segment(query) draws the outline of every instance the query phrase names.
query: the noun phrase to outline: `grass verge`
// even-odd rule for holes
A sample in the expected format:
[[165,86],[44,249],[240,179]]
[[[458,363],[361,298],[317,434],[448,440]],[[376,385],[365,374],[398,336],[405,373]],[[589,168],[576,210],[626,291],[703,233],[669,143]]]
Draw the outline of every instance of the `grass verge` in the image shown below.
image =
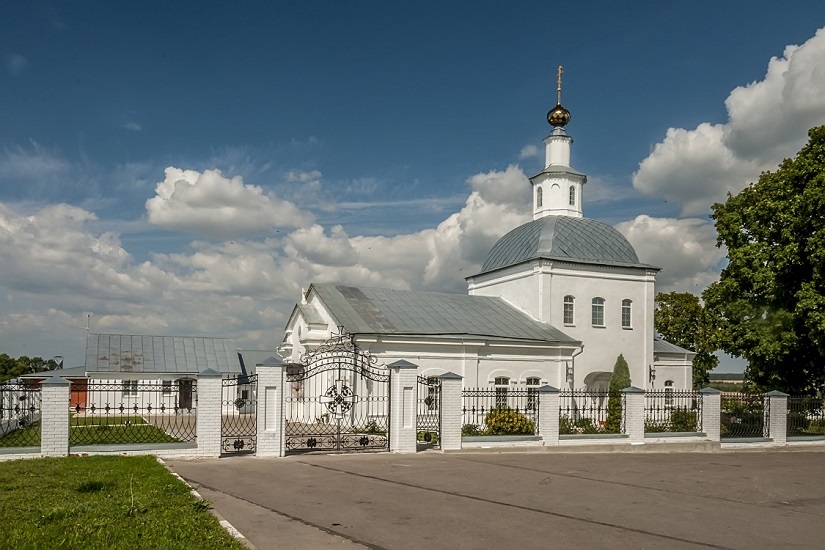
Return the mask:
[[232,538],[219,524],[215,516],[208,512],[209,504],[192,496],[186,484],[174,477],[152,456],[130,457],[93,457],[49,458],[11,461],[0,464],[0,524],[3,528],[2,546],[10,548],[82,548],[87,550],[120,548],[231,549],[245,549],[244,545]]

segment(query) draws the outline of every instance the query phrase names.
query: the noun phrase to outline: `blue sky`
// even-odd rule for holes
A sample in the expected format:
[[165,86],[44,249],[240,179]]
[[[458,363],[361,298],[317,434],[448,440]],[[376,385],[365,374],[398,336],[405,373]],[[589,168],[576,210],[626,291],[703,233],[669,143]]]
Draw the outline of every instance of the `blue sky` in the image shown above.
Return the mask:
[[[502,3],[247,2],[243,3],[89,2],[73,4],[20,2],[5,7],[0,26],[0,285],[0,350],[13,355],[65,355],[69,365],[81,364],[86,311],[94,331],[232,336],[243,346],[274,348],[301,287],[314,280],[457,291],[496,239],[528,214],[529,188],[524,179],[542,168],[546,112],[555,102],[555,68],[565,65],[563,104],[572,112],[573,166],[589,175],[584,214],[609,222],[625,233],[645,260],[664,267],[659,289],[699,291],[716,276],[723,260],[707,217],[709,206],[800,148],[808,127],[825,122],[811,90],[825,78],[814,70],[822,61],[825,8],[815,1],[780,9],[766,2],[697,2],[692,4],[587,2],[569,6],[544,2]],[[265,196],[266,205],[252,215],[247,207]]]

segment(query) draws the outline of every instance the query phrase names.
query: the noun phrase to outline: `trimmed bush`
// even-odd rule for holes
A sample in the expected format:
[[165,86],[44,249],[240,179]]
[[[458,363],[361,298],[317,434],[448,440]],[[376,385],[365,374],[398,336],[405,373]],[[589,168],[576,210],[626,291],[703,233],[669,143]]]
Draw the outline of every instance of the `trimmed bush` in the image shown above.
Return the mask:
[[533,435],[535,432],[535,424],[524,415],[508,408],[499,408],[493,410],[486,415],[485,422],[486,426],[485,435]]
[[479,436],[483,435],[482,429],[481,431],[478,426],[473,424],[466,424],[462,426],[461,435],[464,436]]
[[622,408],[622,390],[631,386],[631,381],[628,364],[621,353],[617,358],[613,371],[609,387],[607,417],[604,431],[608,433],[620,433],[623,413]]

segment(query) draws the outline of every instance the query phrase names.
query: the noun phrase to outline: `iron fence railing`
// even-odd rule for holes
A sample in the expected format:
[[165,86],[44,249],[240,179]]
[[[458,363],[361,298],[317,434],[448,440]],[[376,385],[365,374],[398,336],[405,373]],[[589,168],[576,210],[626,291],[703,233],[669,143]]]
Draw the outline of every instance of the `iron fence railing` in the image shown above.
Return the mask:
[[145,383],[141,381],[119,381],[115,383],[99,383],[89,382],[84,396],[73,397],[70,413],[70,445],[159,444],[195,441],[196,435],[197,411],[196,407],[197,383],[193,380],[181,380],[174,384],[162,383]]
[[21,447],[40,446],[41,391],[39,386],[26,384],[12,383],[0,384],[0,447]]
[[825,436],[825,399],[818,397],[796,396],[788,397],[786,433],[788,437],[793,437]]
[[739,438],[756,438],[769,437],[769,428],[770,400],[759,394],[724,393],[721,398],[720,437],[724,439]]
[[677,432],[702,432],[702,416],[701,411],[702,403],[701,394],[696,391],[679,391],[667,390],[661,391],[648,391],[645,395],[645,433]]
[[487,388],[467,388],[462,391],[462,436],[490,435],[535,435],[539,433],[539,393],[534,389],[515,389],[504,387],[491,387]]
[[575,390],[577,391],[561,391],[560,396],[559,421],[559,433],[563,435],[624,433],[624,423],[626,406],[624,393],[620,392]]

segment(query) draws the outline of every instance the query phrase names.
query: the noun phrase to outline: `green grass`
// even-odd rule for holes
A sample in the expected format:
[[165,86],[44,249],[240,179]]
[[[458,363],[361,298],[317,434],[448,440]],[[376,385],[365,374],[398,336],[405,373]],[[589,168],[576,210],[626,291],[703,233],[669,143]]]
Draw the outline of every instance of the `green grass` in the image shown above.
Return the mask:
[[241,549],[246,548],[230,536],[208,510],[208,504],[195,498],[184,483],[174,477],[151,456],[135,457],[94,457],[41,458],[0,463],[0,523],[3,527],[2,547],[22,549],[58,548],[99,549],[163,548],[186,549]]
[[[167,434],[164,430],[148,424],[140,417],[104,417],[100,418],[71,418],[69,446],[84,445],[100,445],[170,443],[182,441]],[[36,423],[26,428],[12,432],[0,438],[0,447],[40,446],[40,424]]]

